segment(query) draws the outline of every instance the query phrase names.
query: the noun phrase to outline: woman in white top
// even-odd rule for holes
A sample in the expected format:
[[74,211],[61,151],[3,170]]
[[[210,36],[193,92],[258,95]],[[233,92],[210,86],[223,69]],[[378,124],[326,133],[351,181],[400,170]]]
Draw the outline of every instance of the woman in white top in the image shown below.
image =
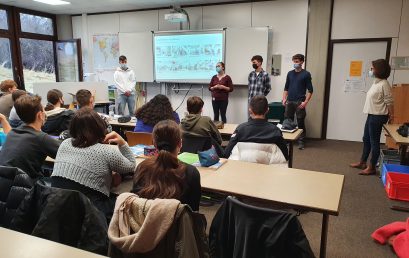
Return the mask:
[[[350,164],[351,167],[357,168],[363,170],[358,174],[363,175],[371,175],[375,174],[375,169],[380,153],[380,140],[383,124],[393,121],[393,99],[391,91],[391,87],[387,79],[389,77],[391,70],[389,63],[384,59],[379,59],[372,62],[372,67],[370,72],[369,70],[369,75],[374,78],[373,84],[367,93],[363,112],[368,114],[364,130],[363,141],[364,145],[361,160],[358,162]],[[366,163],[370,153],[373,153],[369,164]]]

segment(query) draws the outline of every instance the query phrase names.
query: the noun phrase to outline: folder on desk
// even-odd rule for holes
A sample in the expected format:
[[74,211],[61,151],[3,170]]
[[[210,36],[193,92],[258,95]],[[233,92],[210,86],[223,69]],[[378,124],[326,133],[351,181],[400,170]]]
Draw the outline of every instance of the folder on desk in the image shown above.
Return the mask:
[[[185,163],[192,165],[196,167],[203,167],[200,163],[198,154],[184,152],[180,154],[179,153],[178,158],[179,160]],[[220,167],[227,162],[227,159],[220,159],[219,162],[207,168],[216,170]]]

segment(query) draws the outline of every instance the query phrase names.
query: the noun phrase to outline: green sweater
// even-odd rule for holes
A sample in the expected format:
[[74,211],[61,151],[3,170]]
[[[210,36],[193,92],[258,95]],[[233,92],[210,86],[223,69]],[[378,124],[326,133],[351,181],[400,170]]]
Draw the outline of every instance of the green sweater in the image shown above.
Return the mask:
[[189,114],[184,118],[182,119],[181,124],[181,129],[182,129],[184,133],[188,133],[192,135],[201,136],[209,136],[215,140],[220,144],[222,143],[222,139],[219,131],[211,119],[207,116],[202,116],[199,114]]

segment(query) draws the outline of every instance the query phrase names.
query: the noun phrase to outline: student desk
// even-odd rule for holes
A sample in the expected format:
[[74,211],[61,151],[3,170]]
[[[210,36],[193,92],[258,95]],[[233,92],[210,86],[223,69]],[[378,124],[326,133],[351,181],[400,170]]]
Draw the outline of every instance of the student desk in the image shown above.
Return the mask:
[[[326,248],[328,228],[329,215],[339,216],[340,204],[344,181],[344,175],[325,173],[295,169],[272,165],[266,165],[233,160],[229,160],[217,170],[202,167],[198,168],[201,176],[201,182],[202,190],[215,193],[219,193],[252,199],[269,203],[283,205],[289,208],[296,209],[306,210],[323,214],[320,251],[320,257],[326,257]],[[118,187],[112,190],[117,193],[129,192],[132,187],[132,180],[126,180]],[[137,157],[137,163],[141,162],[143,159]]]
[[391,138],[399,145],[400,161],[401,164],[405,165],[409,165],[409,158],[405,157],[407,156],[407,150],[409,143],[409,137],[404,137],[400,135],[397,131],[398,127],[399,129],[400,124],[384,124],[383,126],[386,131]]
[[[284,140],[288,142],[289,148],[289,156],[288,167],[292,169],[293,161],[293,143],[299,139],[303,131],[302,129],[297,129],[295,132],[291,133],[286,132],[282,132]],[[219,129],[219,131],[221,135],[230,136],[233,134],[238,125],[236,124],[224,124],[224,128],[223,129]]]
[[132,120],[126,123],[119,123],[117,119],[112,119],[108,121],[111,126],[115,126],[125,128],[129,130],[132,130],[132,132],[134,128],[136,123],[137,122],[133,121]]
[[29,235],[14,231],[3,228],[0,227],[0,256],[10,258],[43,258],[47,257],[70,258],[76,257],[77,258],[99,258],[106,257],[89,252],[51,241]]

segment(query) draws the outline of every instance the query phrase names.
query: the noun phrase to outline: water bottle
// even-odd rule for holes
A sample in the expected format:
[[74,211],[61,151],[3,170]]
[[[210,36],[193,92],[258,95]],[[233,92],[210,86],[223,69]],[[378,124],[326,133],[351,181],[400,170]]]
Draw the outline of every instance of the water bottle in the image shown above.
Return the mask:
[[109,115],[110,119],[114,119],[115,111],[115,105],[110,105],[109,108]]

